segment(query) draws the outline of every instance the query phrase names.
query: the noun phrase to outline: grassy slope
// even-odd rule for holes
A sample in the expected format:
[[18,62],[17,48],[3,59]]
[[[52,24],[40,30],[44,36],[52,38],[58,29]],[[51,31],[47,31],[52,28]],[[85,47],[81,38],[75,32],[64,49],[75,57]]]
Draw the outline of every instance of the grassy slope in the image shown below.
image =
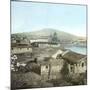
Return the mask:
[[45,29],[39,30],[31,32],[26,32],[20,33],[12,34],[12,37],[14,35],[18,35],[22,37],[23,36],[25,36],[29,38],[29,39],[33,39],[34,37],[34,39],[41,38],[47,38],[55,32],[56,32],[59,39],[62,40],[76,40],[78,37],[65,32],[54,29],[47,28]]

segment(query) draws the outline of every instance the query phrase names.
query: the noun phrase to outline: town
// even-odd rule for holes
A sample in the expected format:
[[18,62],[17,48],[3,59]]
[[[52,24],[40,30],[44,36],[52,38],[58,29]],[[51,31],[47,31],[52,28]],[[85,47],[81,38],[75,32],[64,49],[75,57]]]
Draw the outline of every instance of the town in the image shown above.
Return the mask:
[[58,41],[56,33],[54,33],[52,38],[48,39],[39,38],[35,39],[28,39],[25,37],[19,38],[21,39],[11,38],[11,79],[12,88],[16,89],[23,88],[39,88],[44,87],[63,86],[80,85],[86,85],[87,83],[87,56],[85,55],[80,54],[72,51],[68,49],[65,49],[62,44]]

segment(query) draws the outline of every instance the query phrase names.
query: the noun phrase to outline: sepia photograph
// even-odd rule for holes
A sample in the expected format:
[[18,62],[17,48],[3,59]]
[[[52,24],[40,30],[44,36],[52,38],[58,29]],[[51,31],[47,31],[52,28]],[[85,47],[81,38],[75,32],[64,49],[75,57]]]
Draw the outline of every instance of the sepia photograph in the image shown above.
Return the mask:
[[20,89],[26,89],[54,87],[76,86],[83,85],[87,85],[87,5],[77,4],[69,4],[49,2],[43,2],[29,1],[15,0],[11,0],[11,29],[11,56],[10,54],[11,60],[10,66],[11,78],[11,90]]

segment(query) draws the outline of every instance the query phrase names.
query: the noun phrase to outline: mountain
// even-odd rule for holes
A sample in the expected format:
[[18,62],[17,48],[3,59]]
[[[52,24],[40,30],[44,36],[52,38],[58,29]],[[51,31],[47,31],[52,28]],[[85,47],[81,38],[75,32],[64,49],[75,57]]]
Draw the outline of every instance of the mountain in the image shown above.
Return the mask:
[[48,28],[44,29],[31,32],[26,32],[20,33],[12,34],[12,37],[27,37],[29,39],[41,39],[39,38],[47,39],[51,37],[49,36],[52,36],[55,32],[57,35],[57,39],[58,37],[59,41],[66,41],[64,42],[68,41],[66,42],[70,41],[74,41],[78,40],[79,37],[76,36],[62,31],[54,29]]

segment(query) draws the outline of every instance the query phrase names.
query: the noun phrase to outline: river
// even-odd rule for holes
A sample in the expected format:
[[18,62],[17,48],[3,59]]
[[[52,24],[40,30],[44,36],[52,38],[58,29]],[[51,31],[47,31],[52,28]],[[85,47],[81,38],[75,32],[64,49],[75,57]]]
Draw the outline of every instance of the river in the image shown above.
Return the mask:
[[74,46],[65,46],[65,49],[70,49],[72,51],[82,54],[86,55],[87,53],[87,48],[86,47]]

